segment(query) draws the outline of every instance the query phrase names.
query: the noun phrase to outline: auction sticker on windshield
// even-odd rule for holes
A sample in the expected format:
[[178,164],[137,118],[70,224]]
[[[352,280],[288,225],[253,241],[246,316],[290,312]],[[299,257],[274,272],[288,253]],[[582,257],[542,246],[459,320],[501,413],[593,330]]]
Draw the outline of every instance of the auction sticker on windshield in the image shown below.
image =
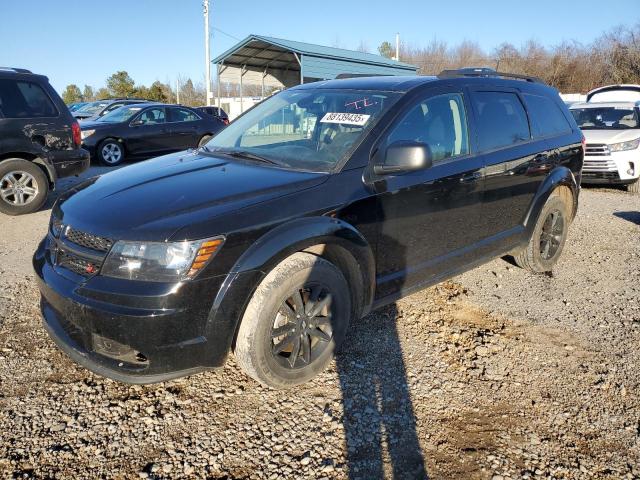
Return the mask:
[[365,125],[371,115],[360,114],[346,113],[335,113],[329,112],[321,119],[321,123],[335,123],[361,126]]

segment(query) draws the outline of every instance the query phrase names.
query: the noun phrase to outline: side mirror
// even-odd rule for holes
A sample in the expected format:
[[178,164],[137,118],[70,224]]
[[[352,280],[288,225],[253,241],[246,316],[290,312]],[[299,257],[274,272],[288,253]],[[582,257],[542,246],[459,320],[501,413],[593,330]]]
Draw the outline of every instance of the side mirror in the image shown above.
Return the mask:
[[138,119],[133,121],[130,124],[130,126],[139,126],[144,124],[144,122],[142,120]]
[[384,153],[384,158],[374,160],[374,173],[378,175],[383,175],[404,173],[426,169],[432,167],[432,155],[430,147],[427,144],[413,141],[398,141],[389,146]]

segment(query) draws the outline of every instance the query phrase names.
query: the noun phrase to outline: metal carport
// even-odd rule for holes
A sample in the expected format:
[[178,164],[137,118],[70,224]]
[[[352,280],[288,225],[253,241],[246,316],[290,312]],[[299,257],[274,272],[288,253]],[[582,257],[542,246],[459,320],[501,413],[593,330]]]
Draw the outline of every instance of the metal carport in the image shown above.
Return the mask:
[[242,97],[243,82],[262,86],[261,94],[264,98],[264,85],[285,88],[302,83],[335,78],[341,74],[376,75],[416,75],[417,67],[374,54],[257,35],[251,35],[211,61],[217,66],[217,89],[218,105],[220,105],[220,81],[238,82],[240,86],[240,96]]

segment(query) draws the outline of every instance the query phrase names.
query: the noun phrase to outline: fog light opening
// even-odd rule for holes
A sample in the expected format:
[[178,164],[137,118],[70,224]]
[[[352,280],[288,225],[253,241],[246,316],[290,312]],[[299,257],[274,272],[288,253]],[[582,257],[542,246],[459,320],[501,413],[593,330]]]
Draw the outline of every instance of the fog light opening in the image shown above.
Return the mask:
[[629,169],[627,170],[627,174],[631,176],[633,176],[635,175],[635,171],[634,164],[630,162],[629,165]]
[[141,363],[147,363],[148,361],[147,357],[143,354],[141,352],[137,352],[136,355],[136,360]]

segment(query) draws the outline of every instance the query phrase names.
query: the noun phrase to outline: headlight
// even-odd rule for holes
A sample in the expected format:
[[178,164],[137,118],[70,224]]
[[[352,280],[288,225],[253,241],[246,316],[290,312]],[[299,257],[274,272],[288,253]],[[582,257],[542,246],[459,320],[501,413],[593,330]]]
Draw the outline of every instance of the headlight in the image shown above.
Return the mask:
[[625,151],[637,149],[640,145],[640,137],[630,141],[619,143],[609,145],[610,152]]
[[88,130],[82,130],[81,133],[81,139],[83,140],[88,137],[95,133],[95,129],[92,129]]
[[110,251],[101,269],[101,275],[134,280],[166,282],[172,282],[194,278],[214,256],[224,242],[224,238],[216,236],[216,238],[193,241],[173,242],[141,242],[117,241]]

